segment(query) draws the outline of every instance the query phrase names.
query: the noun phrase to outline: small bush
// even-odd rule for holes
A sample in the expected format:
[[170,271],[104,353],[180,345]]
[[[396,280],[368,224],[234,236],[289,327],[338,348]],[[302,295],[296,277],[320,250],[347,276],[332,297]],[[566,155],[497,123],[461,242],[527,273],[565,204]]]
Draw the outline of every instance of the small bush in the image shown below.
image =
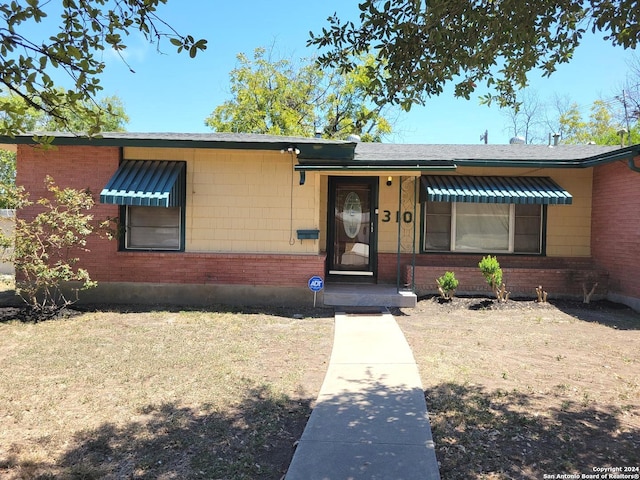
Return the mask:
[[478,266],[480,269],[482,274],[490,287],[495,290],[496,285],[500,285],[502,282],[502,271],[499,263],[496,257],[494,257],[490,256],[483,257]]
[[436,280],[441,297],[446,300],[451,300],[454,296],[457,288],[460,282],[455,278],[455,273],[447,271],[440,277]]
[[482,274],[496,296],[496,298],[501,302],[507,302],[510,292],[506,292],[506,286],[503,282],[503,273],[497,258],[490,255],[482,258],[478,265]]
[[[96,282],[91,280],[88,271],[78,265],[80,252],[86,251],[87,238],[95,231],[93,216],[87,212],[95,205],[90,192],[58,187],[51,178],[47,176],[45,183],[51,198],[42,198],[37,201],[40,211],[33,219],[17,218],[13,235],[9,236],[0,231],[0,247],[5,249],[3,257],[14,263],[16,274],[16,292],[30,308],[34,319],[44,319],[55,314],[61,309],[74,303],[78,298],[78,291],[96,286]],[[3,195],[14,208],[22,208],[33,205],[23,187],[3,188]],[[79,282],[81,287],[70,290],[74,297],[68,298],[63,287],[70,282]],[[106,227],[106,222],[99,227]]]

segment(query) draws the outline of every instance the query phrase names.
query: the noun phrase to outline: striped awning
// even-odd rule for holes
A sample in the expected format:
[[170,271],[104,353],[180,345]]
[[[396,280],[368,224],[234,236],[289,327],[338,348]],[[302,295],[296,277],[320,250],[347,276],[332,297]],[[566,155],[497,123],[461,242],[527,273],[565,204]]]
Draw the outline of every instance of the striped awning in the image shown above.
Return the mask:
[[185,177],[186,163],[179,161],[149,161],[128,160],[123,161],[100,194],[100,202],[109,204],[147,206],[174,207],[183,205],[185,196]]
[[430,175],[421,177],[427,200],[434,202],[500,203],[517,204],[572,204],[572,195],[548,177],[530,177],[460,176]]

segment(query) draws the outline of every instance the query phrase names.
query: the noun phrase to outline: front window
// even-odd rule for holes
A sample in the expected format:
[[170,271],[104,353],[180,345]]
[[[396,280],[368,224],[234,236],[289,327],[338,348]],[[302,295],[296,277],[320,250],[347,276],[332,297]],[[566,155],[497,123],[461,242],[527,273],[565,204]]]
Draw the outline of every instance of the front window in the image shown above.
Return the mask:
[[181,239],[181,207],[126,206],[125,249],[166,250],[182,250]]
[[541,253],[542,245],[543,206],[539,205],[474,203],[446,202],[428,202],[424,203],[424,251],[457,252],[527,253],[534,254]]

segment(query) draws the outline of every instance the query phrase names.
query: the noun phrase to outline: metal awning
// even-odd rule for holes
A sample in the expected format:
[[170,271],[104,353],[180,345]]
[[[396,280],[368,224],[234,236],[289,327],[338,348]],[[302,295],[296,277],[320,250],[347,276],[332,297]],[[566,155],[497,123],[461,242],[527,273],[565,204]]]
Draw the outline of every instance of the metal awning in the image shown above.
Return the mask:
[[517,204],[572,204],[572,195],[557,184],[550,177],[507,177],[485,176],[449,176],[429,175],[420,177],[428,200],[434,202],[500,203]]
[[100,202],[109,204],[147,206],[174,207],[183,205],[185,196],[185,178],[186,163],[179,161],[150,161],[124,160],[100,194]]

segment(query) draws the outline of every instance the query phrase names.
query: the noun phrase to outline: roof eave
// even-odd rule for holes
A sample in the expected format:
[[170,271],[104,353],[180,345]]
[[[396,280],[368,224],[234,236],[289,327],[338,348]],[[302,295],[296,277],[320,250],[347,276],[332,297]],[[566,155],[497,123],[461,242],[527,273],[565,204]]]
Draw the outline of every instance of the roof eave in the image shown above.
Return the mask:
[[[166,148],[226,149],[263,150],[286,152],[290,147],[294,147],[300,152],[296,155],[301,159],[336,160],[349,160],[353,158],[355,146],[353,142],[335,143],[318,142],[313,139],[286,139],[275,141],[241,141],[208,139],[160,138],[103,137],[73,136],[51,136],[50,146],[96,146],[119,147]],[[12,137],[6,136],[0,136],[0,144],[37,145],[41,142],[31,134]]]
[[486,167],[521,168],[581,168],[583,166],[579,160],[499,160],[477,159],[456,159],[455,162],[458,166],[471,167]]
[[632,168],[633,160],[640,155],[640,145],[634,145],[589,157],[572,160],[556,160],[552,159],[542,160],[520,160],[516,159],[510,160],[484,159],[456,159],[455,162],[460,166],[493,167],[539,168],[590,168],[609,163],[622,160],[626,160],[630,162],[630,168]]
[[356,162],[308,162],[302,161],[294,167],[296,171],[389,171],[399,172],[406,171],[452,171],[456,170],[457,166],[454,162],[444,161],[433,162],[416,161],[378,162],[374,161],[364,162],[360,161]]

